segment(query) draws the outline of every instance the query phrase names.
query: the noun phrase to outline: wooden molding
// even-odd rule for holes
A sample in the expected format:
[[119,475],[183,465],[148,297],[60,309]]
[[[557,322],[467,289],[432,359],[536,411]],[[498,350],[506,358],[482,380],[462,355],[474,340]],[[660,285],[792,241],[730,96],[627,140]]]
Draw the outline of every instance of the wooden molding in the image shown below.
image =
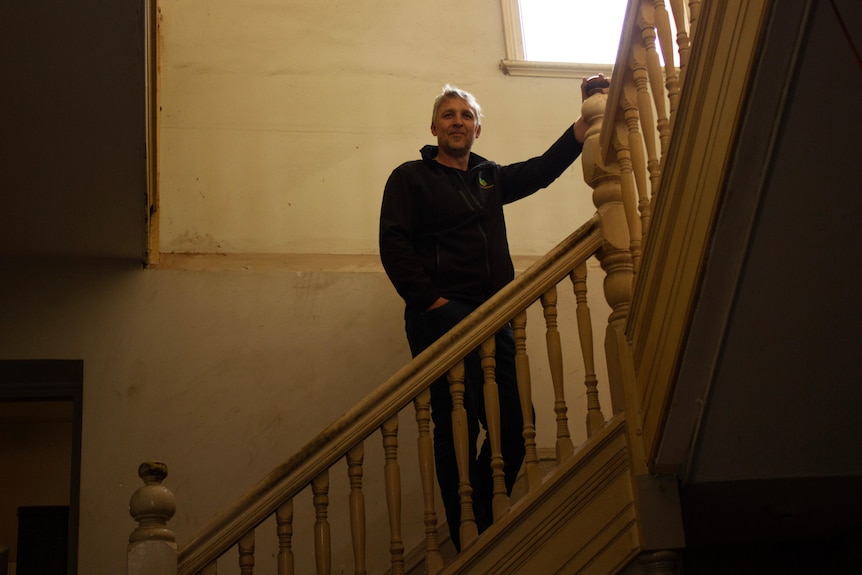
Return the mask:
[[512,513],[490,527],[480,538],[481,546],[463,551],[446,569],[448,574],[499,573],[531,575],[537,573],[617,572],[637,555],[641,547],[637,522],[625,418],[620,415],[607,423],[599,433],[560,465],[537,492],[528,494],[518,505],[530,505],[531,513]]
[[627,331],[632,342],[647,458],[650,462],[654,458],[686,333],[723,191],[728,166],[734,150],[734,141],[742,116],[750,78],[769,3],[765,0],[726,0],[707,3],[695,41],[660,187],[657,195],[651,228],[632,304]]

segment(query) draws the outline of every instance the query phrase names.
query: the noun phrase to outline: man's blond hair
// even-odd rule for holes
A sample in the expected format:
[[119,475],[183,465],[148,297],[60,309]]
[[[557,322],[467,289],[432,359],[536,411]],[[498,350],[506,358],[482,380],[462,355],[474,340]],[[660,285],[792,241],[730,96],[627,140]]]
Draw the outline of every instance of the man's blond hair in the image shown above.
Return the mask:
[[435,99],[432,112],[432,124],[436,123],[436,117],[439,109],[442,104],[449,99],[457,97],[465,101],[473,110],[476,116],[477,125],[481,125],[481,108],[477,100],[471,93],[449,84],[443,86],[441,94]]

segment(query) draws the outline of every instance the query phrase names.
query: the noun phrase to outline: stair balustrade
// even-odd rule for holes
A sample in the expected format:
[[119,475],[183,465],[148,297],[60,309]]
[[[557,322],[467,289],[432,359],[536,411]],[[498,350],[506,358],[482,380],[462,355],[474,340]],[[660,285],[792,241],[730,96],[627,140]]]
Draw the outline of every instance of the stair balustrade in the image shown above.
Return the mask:
[[[527,308],[534,303],[542,308],[552,380],[558,460],[571,456],[573,449],[566,418],[568,408],[563,391],[563,357],[557,307],[557,282],[570,279],[578,300],[578,328],[587,338],[580,355],[587,358],[584,393],[589,399],[583,415],[593,432],[604,424],[598,399],[598,384],[593,366],[591,322],[586,301],[586,260],[595,254],[602,242],[597,218],[593,218],[420,356],[388,380],[376,392],[321,433],[309,445],[270,474],[179,552],[177,574],[216,573],[220,556],[236,546],[241,574],[255,572],[255,538],[270,537],[278,539],[278,574],[294,573],[293,524],[293,499],[306,488],[313,490],[315,567],[318,573],[332,573],[330,525],[328,521],[328,490],[330,469],[341,461],[346,461],[350,487],[349,502],[350,534],[337,534],[352,539],[355,573],[366,573],[366,500],[369,496],[362,483],[364,442],[377,431],[381,434],[385,456],[384,471],[386,515],[389,521],[389,554],[392,573],[405,573],[405,544],[401,535],[401,459],[399,455],[398,413],[412,404],[418,431],[416,468],[421,478],[425,543],[424,571],[431,573],[440,572],[444,563],[439,532],[428,385],[442,374],[448,374],[454,399],[453,424],[464,428],[457,436],[457,450],[467,456],[466,421],[462,412],[464,356],[478,347],[484,372],[486,401],[489,406],[498,405],[494,367],[493,335],[513,317],[516,334],[516,352],[525,419],[524,435],[527,448],[524,476],[527,491],[539,489],[542,480],[535,438],[526,330]],[[495,485],[493,507],[496,521],[512,508],[502,478],[503,463],[499,435],[499,413],[488,410],[488,430],[493,448],[492,465]],[[471,486],[466,471],[461,480],[462,510],[462,539],[466,548],[479,536],[472,515]],[[270,535],[255,533],[270,515],[275,515],[277,530]]]
[[[366,574],[371,558],[366,547],[387,547],[390,573],[466,573],[470,554],[477,555],[483,544],[472,511],[471,487],[467,470],[467,424],[463,406],[464,357],[478,349],[483,370],[488,433],[492,450],[494,528],[517,513],[530,513],[530,505],[514,506],[504,486],[495,369],[494,334],[510,321],[514,332],[518,384],[522,402],[526,453],[522,474],[527,504],[550,501],[548,475],[541,470],[533,410],[535,392],[527,346],[527,318],[530,307],[541,306],[555,421],[546,426],[555,428],[555,465],[562,478],[584,473],[585,489],[616,489],[613,499],[629,510],[606,520],[610,523],[585,527],[594,542],[603,531],[609,543],[600,549],[571,552],[615,555],[609,565],[621,566],[644,550],[633,510],[637,503],[635,478],[648,473],[641,429],[641,404],[635,384],[627,321],[658,191],[701,7],[699,1],[670,0],[671,15],[662,0],[630,0],[609,94],[597,92],[586,99],[581,113],[590,125],[582,157],[585,181],[592,187],[597,214],[444,336],[259,482],[178,551],[166,524],[173,512],[162,484],[167,468],[147,471],[144,490],[158,485],[164,500],[152,514],[142,508],[138,490],[130,508],[139,525],[130,539],[129,574],[215,574],[224,562],[234,562],[244,575],[255,572],[255,540],[263,537],[277,539],[277,574],[294,574],[297,552],[292,541],[297,529],[314,531],[314,565],[319,575],[332,573],[332,527],[329,520],[329,479],[338,464],[345,462],[349,484],[349,535],[336,529],[335,538],[352,541],[352,572]],[[447,566],[446,535],[440,527],[436,499],[429,385],[447,374],[453,399],[453,426],[460,477],[462,554]],[[609,381],[599,382],[594,354],[592,318],[587,293],[587,261],[596,256],[605,274],[603,308],[610,307],[604,347]],[[564,363],[572,358],[583,367],[587,443],[574,446],[569,429]],[[402,519],[402,468],[418,474],[421,486],[423,542],[405,540]],[[380,432],[384,454],[384,498],[372,497],[364,484],[366,440]],[[416,464],[405,465],[399,449],[399,414],[412,405],[417,429]],[[295,497],[310,488],[315,522],[310,527],[293,525]],[[560,321],[558,287],[568,279],[575,299],[574,324]],[[383,508],[388,525],[387,542],[367,527],[371,513]],[[656,549],[641,559],[645,565],[660,557],[662,572],[672,572],[673,552]],[[606,422],[599,400],[599,388],[609,386],[611,418]],[[571,328],[580,343],[578,351],[562,347],[561,331]],[[594,450],[614,447],[607,460],[592,471]],[[675,67],[670,17],[676,25],[680,68]],[[275,517],[275,533],[258,533],[266,520]],[[421,548],[419,565],[406,549]],[[159,546],[147,559],[145,551],[154,542]],[[236,547],[238,558],[224,555]]]

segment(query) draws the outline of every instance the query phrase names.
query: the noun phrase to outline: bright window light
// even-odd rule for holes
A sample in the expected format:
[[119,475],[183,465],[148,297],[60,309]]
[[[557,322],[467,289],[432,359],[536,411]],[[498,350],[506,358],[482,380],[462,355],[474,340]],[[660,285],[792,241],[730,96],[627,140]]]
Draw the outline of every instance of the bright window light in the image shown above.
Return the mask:
[[615,64],[622,27],[628,0],[520,0],[520,8],[525,56],[526,60],[540,62],[566,62],[600,64]]

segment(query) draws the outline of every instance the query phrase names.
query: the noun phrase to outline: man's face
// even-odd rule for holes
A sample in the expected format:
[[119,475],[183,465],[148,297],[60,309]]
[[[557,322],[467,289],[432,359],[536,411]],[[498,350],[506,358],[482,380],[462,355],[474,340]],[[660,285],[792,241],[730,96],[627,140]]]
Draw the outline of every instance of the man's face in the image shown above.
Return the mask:
[[466,101],[459,97],[453,96],[442,102],[438,109],[435,120],[431,126],[432,135],[436,136],[440,150],[449,155],[463,155],[469,153],[475,139],[479,137],[481,130],[481,126],[475,112]]

